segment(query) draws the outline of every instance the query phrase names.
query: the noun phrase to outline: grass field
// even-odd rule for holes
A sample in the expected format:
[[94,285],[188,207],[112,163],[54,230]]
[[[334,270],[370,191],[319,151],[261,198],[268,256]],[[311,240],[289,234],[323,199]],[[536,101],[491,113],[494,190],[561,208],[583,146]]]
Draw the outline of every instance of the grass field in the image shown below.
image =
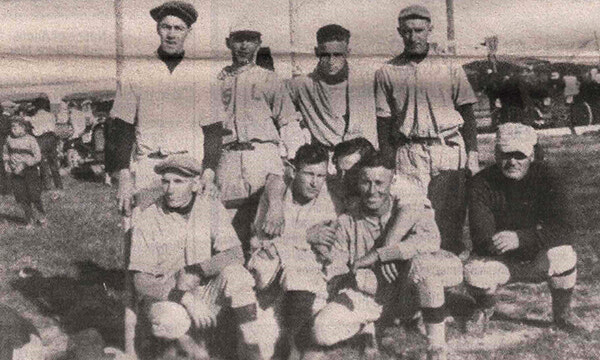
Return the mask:
[[[119,303],[123,286],[121,278],[123,262],[121,243],[122,238],[115,206],[115,189],[97,183],[66,178],[66,190],[60,199],[52,201],[46,193],[44,198],[50,224],[46,229],[37,228],[29,231],[19,227],[20,213],[11,196],[0,197],[0,301],[11,306],[29,318],[40,331],[47,349],[48,359],[64,359],[74,334],[89,327],[96,327],[107,345],[121,346],[122,332],[121,328],[122,312]],[[600,232],[600,137],[597,133],[578,137],[569,136],[543,139],[547,160],[559,170],[566,182],[570,199],[577,215],[575,236],[578,255],[579,282],[577,286],[574,304],[575,312],[597,329],[592,334],[584,336],[569,336],[551,328],[550,298],[547,285],[512,285],[500,291],[499,314],[483,336],[462,334],[453,323],[449,324],[448,342],[450,347],[449,359],[473,360],[490,359],[600,359],[600,282],[596,281],[600,274],[600,247],[598,240]],[[419,359],[426,343],[418,336],[406,333],[400,328],[393,327],[386,330],[383,349],[387,353],[383,358]],[[18,280],[17,271],[26,266],[35,267],[45,275],[45,280],[32,282]],[[489,164],[492,160],[491,141],[480,142],[483,163]],[[342,349],[331,353],[331,358],[354,358],[354,352]]]

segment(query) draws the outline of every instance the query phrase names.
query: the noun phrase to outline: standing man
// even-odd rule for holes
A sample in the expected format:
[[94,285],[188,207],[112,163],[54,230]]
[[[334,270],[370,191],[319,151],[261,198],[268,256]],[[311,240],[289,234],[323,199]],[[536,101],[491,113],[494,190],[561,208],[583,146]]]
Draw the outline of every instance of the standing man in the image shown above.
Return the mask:
[[[154,166],[174,154],[187,154],[202,163],[204,159],[204,136],[201,126],[207,124],[211,114],[209,89],[204,89],[200,86],[210,77],[185,58],[184,44],[199,15],[193,5],[182,1],[168,1],[150,11],[150,15],[156,22],[156,31],[161,43],[151,60],[143,59],[137,62],[126,63],[121,83],[117,90],[114,104],[110,114],[113,119],[114,149],[114,170],[119,172],[118,206],[124,217],[124,228],[128,230],[136,227],[135,215],[132,219],[132,202],[134,198],[138,204],[151,202],[160,192],[160,178],[154,171]],[[126,352],[131,354],[135,352],[133,340],[134,331],[137,320],[131,309],[126,309],[125,329],[125,340]],[[214,172],[207,168],[203,173],[202,185],[206,187],[213,182]],[[205,161],[205,167],[210,165]]]
[[509,282],[548,282],[552,298],[552,312],[555,326],[569,332],[581,331],[587,328],[581,320],[569,310],[577,274],[577,256],[572,246],[573,230],[570,224],[564,193],[559,181],[546,164],[534,160],[534,147],[537,141],[537,136],[533,128],[519,123],[507,123],[499,126],[496,141],[496,164],[484,170],[473,178],[469,191],[469,215],[474,257],[465,266],[465,279],[469,290],[476,301],[476,310],[472,325],[474,329],[484,327],[494,311],[494,294],[497,288]]
[[[63,185],[59,170],[59,163],[57,149],[59,140],[56,134],[56,120],[54,114],[50,113],[50,104],[47,98],[38,98],[34,103],[35,108],[38,109],[35,115],[31,116],[30,120],[32,127],[32,134],[36,137],[42,153],[42,160],[40,166],[40,170],[42,182],[46,189],[50,189],[50,182],[52,178],[56,190],[63,190]],[[57,198],[59,193],[55,192],[52,198]]]
[[282,199],[285,186],[283,181],[284,163],[295,156],[296,151],[304,142],[298,119],[284,84],[274,72],[267,70],[256,65],[256,56],[261,44],[261,34],[255,27],[245,25],[232,28],[226,43],[232,54],[232,64],[224,68],[219,74],[217,88],[220,101],[219,121],[223,122],[224,131],[223,144],[216,177],[225,206],[235,212],[233,223],[243,244],[247,246],[250,238],[250,229],[263,188],[267,195],[269,207],[262,230],[271,236],[279,235],[283,228],[283,208]]
[[[119,178],[119,204],[125,215],[130,216],[132,194],[146,189],[157,188],[160,180],[153,171],[153,166],[173,154],[187,154],[202,162],[204,158],[204,137],[201,126],[207,124],[210,117],[210,107],[209,90],[201,89],[200,84],[207,79],[192,63],[185,58],[184,44],[198,16],[196,9],[189,3],[181,1],[168,1],[150,11],[150,15],[157,23],[156,30],[160,40],[160,45],[152,59],[129,64],[125,67],[121,84],[117,92],[111,115],[115,120],[114,125],[119,136],[116,140],[118,157],[116,169],[120,171]],[[207,169],[204,173],[204,184],[211,183],[214,173]]]
[[142,210],[134,225],[132,238],[131,259],[128,269],[133,272],[133,283],[142,314],[146,314],[154,302],[167,300],[181,304],[187,311],[194,325],[194,329],[203,333],[201,337],[205,336],[216,323],[216,317],[223,307],[231,307],[237,321],[241,341],[238,349],[245,359],[261,359],[256,338],[258,331],[256,325],[257,303],[253,288],[254,282],[251,275],[243,266],[244,259],[240,243],[230,223],[229,216],[220,201],[199,193],[202,170],[201,164],[192,157],[185,155],[172,155],[153,168],[161,180],[162,195],[159,200]]
[[[7,139],[11,132],[11,116],[15,114],[15,113],[19,105],[9,100],[5,100],[0,103],[2,112],[0,116],[0,146],[3,147]],[[0,194],[4,195],[10,193],[11,191],[9,184],[9,176],[5,173],[4,164],[3,162],[0,167]]]
[[312,136],[312,143],[321,145],[333,152],[333,147],[342,141],[361,136],[362,126],[361,122],[369,123],[376,118],[372,108],[373,96],[370,85],[361,82],[356,72],[351,71],[347,59],[349,52],[350,31],[337,24],[331,24],[322,27],[316,32],[317,44],[314,50],[319,61],[313,72],[307,75],[292,78],[289,83],[290,94],[296,108],[301,114]]
[[467,170],[474,174],[478,171],[478,158],[475,119],[472,106],[477,100],[461,65],[450,58],[438,59],[430,57],[428,39],[433,28],[429,11],[421,5],[411,5],[401,10],[398,19],[399,24],[398,31],[404,42],[404,52],[381,67],[375,74],[375,95],[377,118],[377,130],[380,148],[389,159],[396,161],[396,171],[420,178],[436,212],[436,220],[442,236],[442,248],[458,254],[465,249],[461,242],[463,225],[466,212],[465,181]]

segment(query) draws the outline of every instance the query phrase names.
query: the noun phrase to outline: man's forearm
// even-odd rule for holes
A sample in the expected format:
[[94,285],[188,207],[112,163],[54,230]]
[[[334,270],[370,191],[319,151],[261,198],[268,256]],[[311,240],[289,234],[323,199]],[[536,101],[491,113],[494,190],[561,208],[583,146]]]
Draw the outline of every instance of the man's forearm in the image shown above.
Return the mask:
[[203,277],[212,277],[217,275],[226,267],[233,264],[244,264],[243,249],[239,246],[221,252],[211,257],[210,259],[198,264],[191,265],[186,267],[186,271],[199,274]]
[[458,110],[464,122],[463,126],[460,130],[464,140],[467,153],[468,152],[478,152],[477,135],[477,126],[476,119],[474,113],[472,104],[458,106]]
[[395,147],[392,141],[392,126],[393,122],[391,117],[377,117],[377,137],[379,145],[379,149],[386,159],[393,161],[395,160]]
[[115,148],[114,155],[114,169],[117,170],[125,169],[129,168],[132,153],[135,140],[135,126],[124,121],[116,117],[113,121],[111,135],[114,136],[113,143]]
[[285,190],[285,183],[283,177],[284,176],[272,174],[268,174],[266,179],[265,190],[267,200],[269,205],[277,202],[282,203]]

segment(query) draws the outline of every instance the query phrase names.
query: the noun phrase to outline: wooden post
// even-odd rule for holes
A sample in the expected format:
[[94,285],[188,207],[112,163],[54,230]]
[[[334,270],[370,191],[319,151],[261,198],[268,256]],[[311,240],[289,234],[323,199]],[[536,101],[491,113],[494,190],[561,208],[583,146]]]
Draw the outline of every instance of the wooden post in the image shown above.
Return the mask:
[[123,4],[123,0],[114,0],[115,22],[115,35],[116,57],[115,56],[116,64],[116,77],[117,87],[120,87],[121,78],[123,70],[124,54],[123,27],[123,12],[122,8]]
[[448,47],[448,52],[453,55],[456,55],[455,33],[454,28],[454,17],[453,0],[446,0],[447,20],[447,39],[449,44]]
[[292,73],[293,77],[301,75],[297,64],[296,53],[295,35],[296,31],[296,18],[297,8],[294,0],[289,0],[289,25],[290,47],[290,57]]

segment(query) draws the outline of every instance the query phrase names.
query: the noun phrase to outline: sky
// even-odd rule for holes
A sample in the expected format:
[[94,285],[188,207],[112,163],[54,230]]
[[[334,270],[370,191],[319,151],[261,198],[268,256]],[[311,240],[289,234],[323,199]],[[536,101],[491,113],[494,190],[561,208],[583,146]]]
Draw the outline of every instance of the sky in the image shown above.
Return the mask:
[[[481,44],[485,36],[497,34],[500,40],[500,53],[523,55],[564,55],[597,54],[593,31],[600,31],[600,1],[594,0],[455,0],[455,28],[459,54],[484,54]],[[0,34],[0,54],[40,55],[72,54],[111,57],[115,52],[115,25],[114,6],[112,0],[0,0],[0,13],[4,14]],[[351,46],[354,54],[393,54],[401,51],[402,44],[396,32],[396,19],[399,9],[416,1],[380,0],[293,0],[298,4],[295,18],[297,26],[295,37],[297,51],[311,53],[314,46],[316,29],[328,23],[340,23],[352,32]],[[209,1],[191,0],[201,14],[185,47],[192,56],[204,57],[216,52],[227,52],[224,42],[230,26],[241,21],[260,27],[263,33],[263,43],[271,47],[274,52],[283,53],[290,51],[288,0],[215,0]],[[155,24],[148,13],[151,8],[161,4],[163,0],[123,0],[125,52],[129,55],[150,55],[158,45]],[[421,4],[428,6],[432,13],[434,28],[432,40],[445,45],[446,29],[445,0],[421,0]]]

